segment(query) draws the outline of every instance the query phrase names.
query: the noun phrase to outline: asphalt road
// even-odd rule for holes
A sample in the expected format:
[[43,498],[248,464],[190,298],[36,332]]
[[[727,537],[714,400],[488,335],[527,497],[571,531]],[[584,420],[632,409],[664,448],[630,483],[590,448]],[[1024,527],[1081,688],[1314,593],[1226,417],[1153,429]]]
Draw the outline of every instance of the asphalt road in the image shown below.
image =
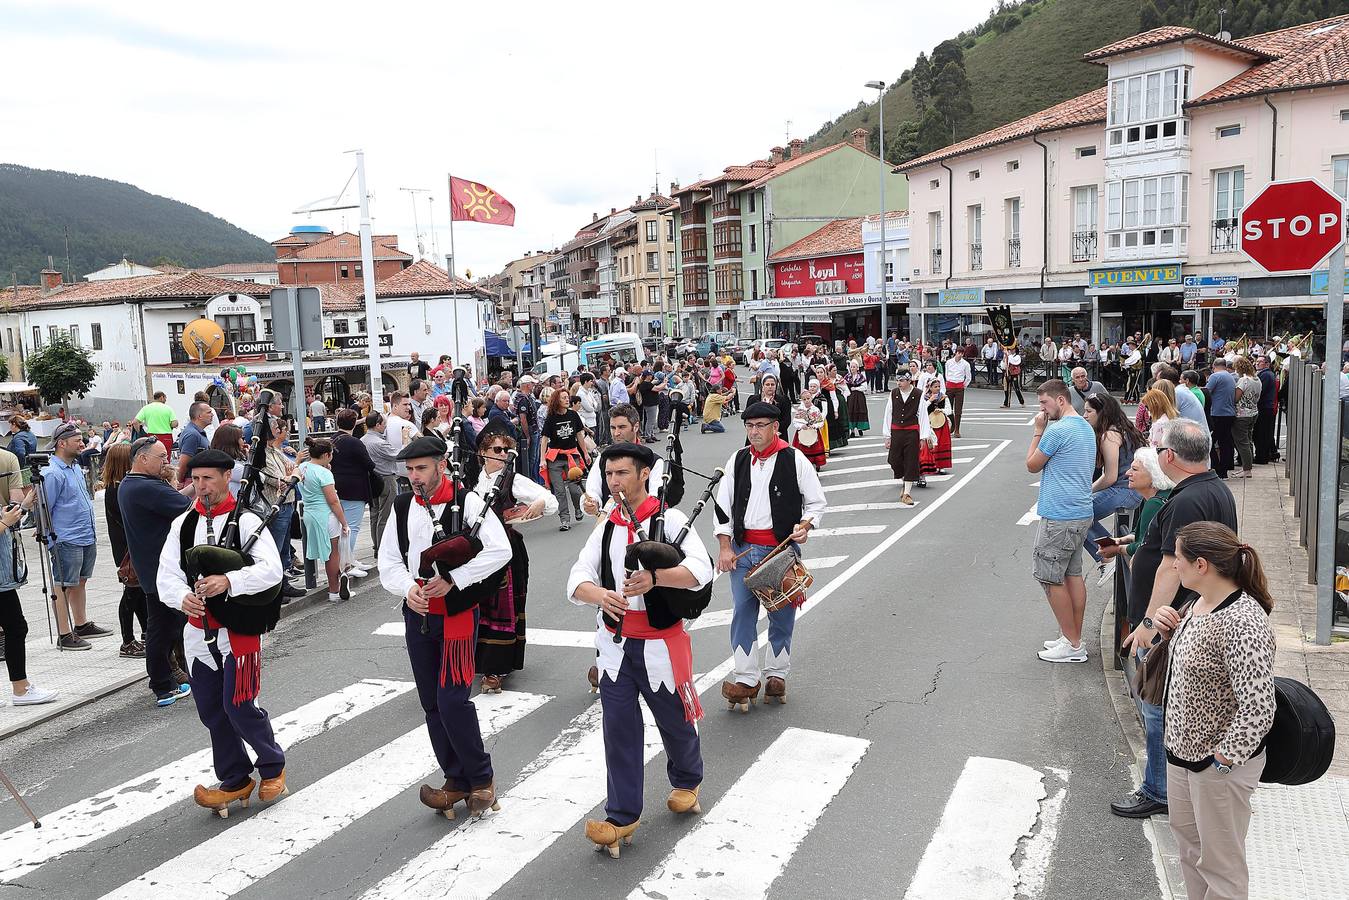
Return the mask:
[[[1090,588],[1088,665],[1049,665],[1034,654],[1057,629],[1029,569],[1030,526],[1017,525],[1037,496],[1023,463],[1032,411],[997,412],[1000,395],[972,391],[951,478],[920,492],[915,510],[832,507],[895,503],[900,492],[886,470],[847,472],[885,463],[879,440],[857,443],[830,458],[826,487],[880,481],[884,484],[830,491],[825,527],[849,532],[812,536],[803,555],[820,561],[812,599],[796,629],[788,704],[731,713],[719,699],[730,637],[715,613],[730,609],[729,581],[720,579],[704,627],[693,632],[695,668],[703,677],[703,816],[678,818],[665,811],[664,765],[656,746],[648,755],[644,824],[618,861],[592,852],[581,822],[603,814],[603,757],[598,742],[598,704],[585,685],[594,615],[565,601],[561,585],[589,526],[559,534],[552,520],[528,526],[531,573],[529,628],[560,647],[531,641],[525,670],[511,677],[489,716],[499,728],[490,740],[502,810],[478,823],[449,822],[418,805],[415,787],[434,778],[401,636],[374,633],[399,619],[396,602],[373,581],[346,603],[289,618],[267,642],[262,701],[275,719],[312,719],[287,756],[292,795],[269,809],[238,810],[223,822],[192,805],[189,791],[207,739],[190,703],[157,711],[140,689],[123,692],[0,743],[0,763],[47,822],[38,841],[12,799],[0,797],[0,898],[134,896],[357,897],[361,896],[554,897],[634,896],[1049,898],[1159,897],[1149,843],[1141,824],[1111,817],[1106,804],[1131,789],[1127,749],[1111,711],[1095,643],[1106,589]],[[725,435],[686,435],[686,462],[702,472],[720,464],[743,442],[743,429],[733,422]],[[710,512],[697,527],[712,547]],[[686,509],[702,488],[691,478]],[[878,420],[884,398],[872,398],[872,418]]]

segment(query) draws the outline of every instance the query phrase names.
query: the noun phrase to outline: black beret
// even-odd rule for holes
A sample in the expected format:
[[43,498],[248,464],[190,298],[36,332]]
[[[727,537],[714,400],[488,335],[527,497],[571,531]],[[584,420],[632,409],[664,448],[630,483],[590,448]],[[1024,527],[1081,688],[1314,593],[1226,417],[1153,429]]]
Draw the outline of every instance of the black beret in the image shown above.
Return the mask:
[[434,458],[441,459],[445,458],[447,451],[447,444],[438,437],[428,436],[422,436],[413,440],[403,447],[395,458],[400,461],[422,458]]
[[778,420],[780,415],[780,410],[776,405],[761,401],[757,401],[749,404],[742,414],[742,420],[747,421],[754,419],[767,419]]
[[630,458],[637,462],[640,467],[653,468],[656,460],[655,452],[643,445],[623,442],[614,444],[607,448],[602,454],[604,462],[616,458]]
[[233,471],[235,460],[223,451],[214,449],[207,449],[193,454],[187,464],[186,471],[190,472],[200,469],[215,469],[223,471]]

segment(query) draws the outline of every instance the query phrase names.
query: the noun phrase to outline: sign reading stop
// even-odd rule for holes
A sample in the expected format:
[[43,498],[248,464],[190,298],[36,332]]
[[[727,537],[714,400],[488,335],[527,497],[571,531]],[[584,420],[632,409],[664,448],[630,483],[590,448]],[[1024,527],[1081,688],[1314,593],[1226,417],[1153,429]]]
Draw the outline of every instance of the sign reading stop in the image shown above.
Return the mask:
[[1246,256],[1270,273],[1307,271],[1313,269],[1344,241],[1344,204],[1340,197],[1313,179],[1271,182],[1243,209],[1240,219],[1240,247]]

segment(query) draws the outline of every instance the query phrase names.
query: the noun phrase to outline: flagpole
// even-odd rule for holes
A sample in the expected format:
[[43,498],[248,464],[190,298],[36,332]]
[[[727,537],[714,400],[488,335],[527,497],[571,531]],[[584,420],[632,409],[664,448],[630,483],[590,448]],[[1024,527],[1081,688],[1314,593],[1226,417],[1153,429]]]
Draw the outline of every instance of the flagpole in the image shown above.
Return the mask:
[[363,150],[356,150],[356,156],[360,214],[359,232],[363,270],[363,281],[366,321],[367,349],[369,368],[371,403],[372,410],[379,411],[383,410],[382,376],[380,359],[381,349],[379,340],[381,331],[377,310],[376,277],[373,249],[372,232]]
[[453,200],[452,175],[447,172],[447,185],[450,203],[450,221],[449,226],[450,248],[450,262],[448,274],[453,278],[455,275],[455,269],[457,264],[457,260],[455,256],[454,231],[454,207]]

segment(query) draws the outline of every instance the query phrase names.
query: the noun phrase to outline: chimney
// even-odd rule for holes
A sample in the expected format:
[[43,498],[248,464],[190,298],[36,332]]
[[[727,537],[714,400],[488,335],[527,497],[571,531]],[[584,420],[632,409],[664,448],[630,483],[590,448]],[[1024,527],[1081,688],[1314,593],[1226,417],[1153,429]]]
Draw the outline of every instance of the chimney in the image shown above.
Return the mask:
[[867,151],[867,146],[869,134],[867,129],[858,128],[851,131],[849,135],[849,143],[856,148],[863,151]]
[[616,207],[611,207],[611,211],[610,216],[616,215]]
[[677,193],[678,193],[680,185],[678,181],[672,181],[670,184],[670,195],[672,196]]
[[784,149],[780,146],[776,146],[770,149],[770,161],[774,166],[783,161],[784,157]]
[[42,269],[40,274],[41,292],[43,296],[62,286],[62,272],[51,267]]
[[592,224],[598,221],[598,214],[593,212],[592,213]]
[[790,140],[788,145],[789,147],[790,158],[794,159],[798,157],[802,154],[802,149],[804,145],[805,141],[799,138]]

